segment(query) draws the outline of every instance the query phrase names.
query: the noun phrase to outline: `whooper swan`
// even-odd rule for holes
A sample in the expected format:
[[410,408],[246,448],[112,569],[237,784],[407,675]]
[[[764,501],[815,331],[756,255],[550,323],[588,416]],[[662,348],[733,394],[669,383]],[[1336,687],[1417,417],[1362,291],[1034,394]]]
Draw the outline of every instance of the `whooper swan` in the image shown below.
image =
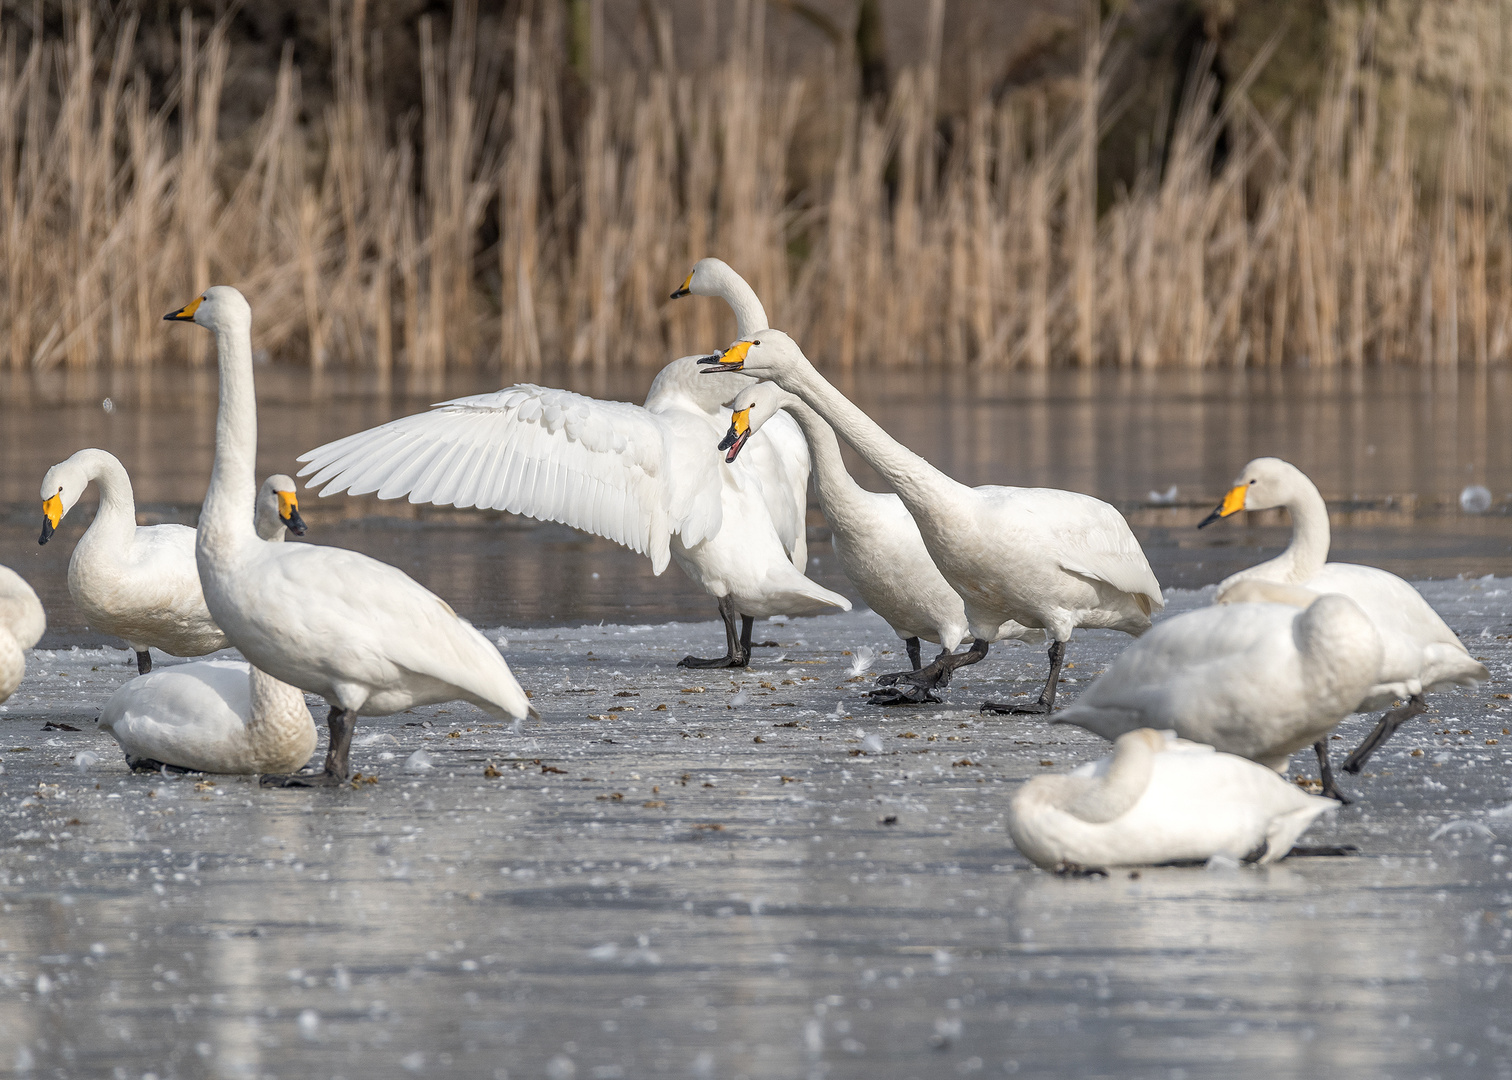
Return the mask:
[[[968,630],[964,602],[935,567],[914,520],[896,494],[872,492],[860,486],[847,471],[834,430],[800,398],[767,381],[747,387],[735,398],[730,428],[720,448],[727,451],[727,461],[735,461],[751,438],[782,410],[794,417],[807,438],[818,497],[832,532],[832,544],[842,568],[867,605],[890,625],[904,642],[914,671],[920,668],[920,639],[940,644],[943,650],[937,660],[942,673],[934,689],[947,687],[953,671],[985,657],[988,643],[977,638],[966,652],[953,652]],[[883,689],[872,692],[874,702],[939,701],[930,692],[907,683],[895,686],[905,672],[879,676]],[[1044,632],[1015,626],[1001,628],[999,636],[1043,640]]]
[[[914,519],[934,564],[963,600],[971,634],[986,643],[1001,638],[1006,623],[1044,630],[1051,639],[1049,676],[1038,702],[1024,705],[984,702],[984,711],[1045,714],[1051,711],[1069,637],[1076,627],[1114,628],[1136,636],[1150,627],[1150,613],[1164,606],[1157,580],[1122,515],[1110,505],[1086,495],[1055,489],[986,486],[971,488],[955,481],[897,442],[819,374],[791,338],[779,331],[761,330],[704,362],[771,380],[815,409],[896,491]],[[901,679],[926,691],[938,683],[945,669],[939,661]]]
[[[1382,658],[1382,640],[1361,608],[1347,597],[1334,594],[1317,597],[1305,608],[1285,603],[1239,603],[1197,609],[1162,622],[1122,652],[1054,722],[1077,724],[1110,740],[1139,727],[1169,728],[1184,737],[1283,771],[1291,753],[1321,741],[1353,709],[1375,679]],[[1325,775],[1325,794],[1346,802]]]
[[[117,739],[132,769],[155,771],[166,767],[188,771],[223,773],[288,773],[305,766],[316,746],[316,730],[302,692],[241,661],[211,660],[172,666],[134,678],[116,691],[106,702],[97,727]],[[298,514],[294,481],[278,474],[265,481],[258,496],[255,518],[256,533],[267,542],[283,542],[286,527],[299,536],[306,531]]]
[[1017,848],[1035,864],[1047,870],[1076,871],[1185,862],[1204,862],[1215,856],[1265,864],[1287,856],[1300,834],[1321,814],[1338,806],[1333,801],[1307,794],[1255,762],[1174,737],[1171,733],[1139,728],[1118,736],[1111,755],[1083,765],[1064,776],[1038,776],[1021,786],[1009,804],[1008,830]]
[[[1388,710],[1345,762],[1344,770],[1357,774],[1372,754],[1407,720],[1426,711],[1425,693],[1449,685],[1473,686],[1489,678],[1489,672],[1467,649],[1416,589],[1400,577],[1371,566],[1327,561],[1331,539],[1327,508],[1315,485],[1301,470],[1279,458],[1267,457],[1250,461],[1218,507],[1198,527],[1202,527],[1239,511],[1286,507],[1293,523],[1293,537],[1282,555],[1234,574],[1219,584],[1215,601],[1219,603],[1250,599],[1286,600],[1269,585],[1300,586],[1313,593],[1339,593],[1350,597],[1366,614],[1380,635],[1384,649],[1379,675],[1351,711],[1372,711],[1406,698],[1405,705]],[[1321,769],[1328,773],[1327,742],[1317,746]]]
[[43,606],[29,584],[10,568],[0,565],[0,704],[8,699],[22,681],[25,671],[25,652],[36,644],[47,627]]
[[[649,556],[658,576],[671,559],[718,603],[727,638],[726,655],[711,659],[688,656],[679,663],[690,668],[747,666],[753,618],[850,609],[849,600],[806,579],[805,521],[809,459],[803,437],[789,417],[770,426],[736,465],[726,467],[713,449],[730,423],[726,403],[753,381],[737,374],[708,379],[692,356],[673,361],[656,376],[643,406],[595,399],[568,391],[522,383],[493,393],[458,399],[316,448],[299,457],[321,495],[376,493],[382,500],[407,495],[411,503],[485,507],[566,525],[599,535]],[[698,292],[725,297],[743,325],[766,320],[760,302],[742,279],[717,259],[702,260],[676,295]]]
[[244,509],[255,497],[256,407],[250,331],[252,312],[241,292],[218,285],[165,319],[196,322],[215,334],[220,381],[215,460],[196,539],[196,555],[207,607],[232,644],[254,665],[278,680],[325,698],[331,707],[329,748],[323,773],[274,781],[302,785],[342,785],[350,779],[350,746],[358,715],[385,715],[418,705],[453,700],[466,700],[501,718],[522,718],[533,711],[498,650],[440,599],[396,568],[352,551],[305,544],[262,543]]

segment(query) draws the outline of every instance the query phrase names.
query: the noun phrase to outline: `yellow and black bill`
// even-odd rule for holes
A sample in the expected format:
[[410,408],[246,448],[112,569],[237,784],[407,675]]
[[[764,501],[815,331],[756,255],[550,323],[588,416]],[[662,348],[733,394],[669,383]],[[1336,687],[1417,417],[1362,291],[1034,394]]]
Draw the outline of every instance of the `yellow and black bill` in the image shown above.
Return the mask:
[[718,449],[727,451],[725,461],[733,464],[750,436],[751,432],[749,422],[750,407],[733,413],[730,428],[723,440],[719,444]]
[[178,309],[167,314],[162,318],[166,321],[193,321],[194,315],[204,298],[201,296]]
[[293,492],[285,492],[281,491],[276,493],[278,501],[280,519],[288,530],[297,536],[304,536],[308,528],[299,513],[297,495]]
[[1202,528],[1220,519],[1225,518],[1244,509],[1249,484],[1238,484],[1229,490],[1222,501],[1197,527]]
[[752,341],[738,341],[719,354],[708,356],[700,359],[699,363],[703,365],[709,365],[706,373],[714,371],[743,371],[743,364],[751,347],[760,342]]
[[61,521],[63,513],[61,490],[44,501],[43,506],[44,521],[39,539],[39,545],[45,545],[56,530]]
[[680,287],[671,293],[670,298],[675,299],[690,295],[691,293],[691,283],[694,275],[691,271],[684,280]]

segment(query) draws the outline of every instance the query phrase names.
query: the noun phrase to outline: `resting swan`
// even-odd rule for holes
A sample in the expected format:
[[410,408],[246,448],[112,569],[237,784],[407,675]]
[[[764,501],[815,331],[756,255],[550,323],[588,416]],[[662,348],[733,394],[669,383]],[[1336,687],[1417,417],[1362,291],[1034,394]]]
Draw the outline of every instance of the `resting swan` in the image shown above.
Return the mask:
[[[737,466],[724,467],[713,449],[729,423],[728,402],[753,380],[736,375],[707,379],[692,356],[673,361],[656,376],[642,407],[528,384],[442,403],[426,413],[405,417],[316,448],[298,458],[322,495],[376,493],[381,500],[406,495],[411,503],[488,507],[581,529],[648,555],[658,576],[671,559],[718,603],[727,638],[726,655],[716,658],[685,657],[679,664],[692,668],[747,666],[753,619],[773,615],[810,615],[833,609],[850,610],[850,601],[806,579],[805,523],[809,459],[802,435],[790,418],[773,425]],[[692,293],[725,297],[743,328],[759,329],[766,315],[750,286],[718,259],[704,259],[674,296]]]
[[1164,621],[1122,652],[1053,723],[1077,724],[1109,740],[1140,727],[1172,729],[1180,736],[1284,771],[1291,753],[1322,740],[1350,712],[1374,680],[1382,655],[1381,641],[1367,615],[1348,597],[1326,594],[1302,608],[1280,603],[1242,603],[1201,608]]
[[[1076,627],[1112,628],[1137,636],[1150,627],[1150,613],[1163,607],[1159,585],[1126,521],[1112,506],[1089,496],[1055,489],[988,486],[969,488],[944,474],[894,440],[816,371],[793,340],[780,331],[765,329],[738,342],[704,363],[769,379],[813,408],[889,482],[913,517],[935,566],[963,600],[969,629],[983,644],[1002,638],[1005,625],[1044,629],[1050,638],[1050,673],[1038,702],[1026,705],[984,702],[983,711],[1045,714],[1052,710],[1067,641]],[[925,694],[945,673],[939,660],[901,679]]]
[[466,700],[502,719],[521,718],[534,712],[498,650],[440,599],[396,568],[352,551],[311,545],[267,544],[260,540],[244,509],[253,500],[257,418],[250,332],[251,310],[243,295],[232,287],[216,286],[164,319],[195,322],[215,334],[220,381],[215,460],[196,538],[196,558],[207,607],[232,644],[254,665],[280,681],[325,698],[331,706],[329,747],[323,774],[290,777],[279,782],[304,785],[343,785],[350,778],[350,746],[358,715],[387,715],[418,705],[454,700]]
[[1298,837],[1321,814],[1337,805],[1333,801],[1305,793],[1255,762],[1175,737],[1172,733],[1140,728],[1118,736],[1111,755],[1078,767],[1066,776],[1036,776],[1017,790],[1009,806],[1008,829],[1017,848],[1040,868],[1062,871],[1206,861],[1216,855],[1264,864],[1288,855]]
[[[177,665],[136,677],[118,689],[105,704],[97,726],[120,743],[130,768],[157,771],[165,766],[186,771],[222,773],[287,773],[305,766],[314,750],[318,736],[302,692],[241,661],[209,660]],[[286,527],[300,536],[305,530],[298,517],[294,481],[279,474],[264,482],[256,503],[255,528],[263,541],[283,542]]]
[[[720,446],[734,462],[753,436],[782,410],[796,419],[807,440],[818,496],[832,533],[832,544],[842,568],[863,599],[903,640],[914,671],[920,668],[920,638],[943,646],[937,661],[943,672],[934,689],[946,687],[953,671],[985,657],[988,643],[977,638],[967,652],[953,652],[968,630],[964,603],[934,565],[912,516],[896,494],[872,492],[860,486],[847,471],[834,430],[800,398],[767,381],[747,387],[734,400],[730,429]],[[904,673],[880,676],[884,689],[872,692],[873,700],[886,705],[906,701],[938,701],[925,690],[923,698],[894,687]],[[1044,633],[1013,624],[1000,629],[999,636],[1043,640]]]
[[25,651],[36,645],[46,628],[45,612],[36,594],[25,580],[8,567],[0,566],[0,704],[8,699],[22,681],[25,671]]
[[[1425,693],[1449,685],[1473,686],[1489,678],[1489,672],[1467,649],[1416,589],[1400,577],[1375,567],[1327,561],[1331,539],[1327,508],[1317,488],[1301,470],[1278,458],[1258,458],[1247,465],[1221,503],[1198,527],[1240,511],[1286,507],[1293,521],[1293,536],[1286,550],[1275,558],[1232,575],[1219,584],[1215,602],[1224,603],[1250,599],[1290,601],[1273,586],[1301,586],[1308,594],[1337,593],[1351,597],[1373,623],[1384,645],[1379,675],[1351,711],[1374,711],[1406,698],[1406,705],[1388,710],[1345,762],[1344,770],[1357,774],[1371,755],[1407,720],[1426,711]],[[1316,747],[1326,786],[1332,777],[1325,740]]]

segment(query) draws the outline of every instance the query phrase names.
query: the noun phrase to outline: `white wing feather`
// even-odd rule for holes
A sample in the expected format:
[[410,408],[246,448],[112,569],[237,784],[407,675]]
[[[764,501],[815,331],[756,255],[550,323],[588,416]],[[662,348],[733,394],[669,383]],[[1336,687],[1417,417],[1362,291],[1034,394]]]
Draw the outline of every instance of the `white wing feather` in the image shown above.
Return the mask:
[[[657,574],[668,564],[670,536],[680,533],[690,545],[717,530],[721,521],[718,488],[669,465],[673,426],[657,414],[636,405],[598,400],[568,391],[521,383],[496,392],[442,402],[428,412],[395,420],[301,454],[301,476],[315,473],[308,483],[324,496],[346,491],[354,495],[376,492],[383,499],[408,495],[409,502],[490,508],[563,524],[602,536],[651,557]],[[710,452],[708,468],[718,467],[718,458]]]

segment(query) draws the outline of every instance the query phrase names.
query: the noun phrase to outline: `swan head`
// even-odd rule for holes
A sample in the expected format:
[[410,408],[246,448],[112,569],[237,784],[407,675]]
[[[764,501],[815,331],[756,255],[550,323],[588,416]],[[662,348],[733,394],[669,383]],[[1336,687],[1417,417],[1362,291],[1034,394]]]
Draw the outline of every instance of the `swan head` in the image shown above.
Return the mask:
[[303,536],[307,530],[299,511],[295,482],[287,475],[277,474],[265,480],[259,492],[255,509],[255,522],[258,535],[265,540],[281,540],[285,529],[297,536]]
[[779,330],[765,329],[758,333],[738,340],[718,355],[707,357],[700,361],[710,371],[739,371],[760,379],[775,379],[801,365],[807,365],[807,359],[791,337]]
[[46,544],[59,526],[61,521],[77,502],[87,487],[91,478],[75,455],[67,460],[51,467],[45,475],[41,487],[40,496],[43,501],[43,521],[39,544]]
[[244,296],[232,286],[211,286],[199,297],[180,308],[165,315],[163,320],[193,322],[212,330],[251,330],[251,308]]
[[719,297],[725,295],[730,278],[735,278],[744,283],[730,266],[718,258],[707,257],[696,263],[679,288],[671,294],[671,300],[691,295]]
[[731,426],[718,448],[726,451],[726,463],[733,463],[749,439],[753,435],[780,410],[802,400],[769,382],[758,382],[741,391],[731,404],[732,411]]
[[1251,461],[1242,471],[1217,508],[1198,524],[1199,529],[1242,510],[1262,510],[1286,505],[1293,500],[1299,476],[1304,483],[1310,484],[1304,474],[1294,466],[1278,458],[1264,457]]

